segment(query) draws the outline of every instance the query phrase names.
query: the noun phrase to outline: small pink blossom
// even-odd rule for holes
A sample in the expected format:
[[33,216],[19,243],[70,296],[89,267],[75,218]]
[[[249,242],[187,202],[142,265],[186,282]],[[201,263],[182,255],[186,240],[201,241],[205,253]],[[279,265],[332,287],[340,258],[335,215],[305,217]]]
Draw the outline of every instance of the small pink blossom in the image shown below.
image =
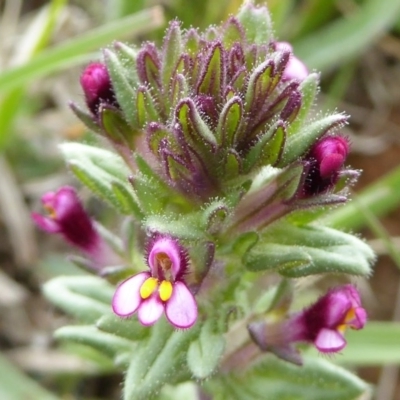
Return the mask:
[[114,92],[109,74],[105,64],[99,62],[95,62],[88,65],[84,70],[80,78],[80,82],[84,93],[87,105],[93,115],[97,116],[100,104],[117,105]]
[[254,322],[247,327],[253,339],[263,351],[271,351],[280,357],[297,364],[301,364],[301,359],[293,344],[299,342],[311,343],[322,353],[334,353],[342,350],[346,345],[344,334],[347,328],[358,330],[363,328],[367,320],[366,310],[362,307],[360,297],[356,288],[350,284],[332,289],[313,304],[301,311],[290,316],[287,320],[269,324],[265,322]]
[[305,196],[315,195],[316,194],[325,192],[334,187],[338,180],[339,180],[340,172],[344,166],[349,152],[349,143],[348,139],[342,136],[337,135],[333,136],[326,136],[317,141],[313,146],[305,158],[309,165],[309,171],[306,177],[303,190]]
[[43,195],[41,201],[48,215],[42,215],[38,213],[32,213],[32,219],[39,228],[49,233],[54,233],[61,234],[67,242],[75,246],[85,253],[94,264],[94,268],[117,264],[120,260],[100,236],[97,231],[92,220],[84,209],[80,201],[74,188],[69,186],[63,186],[56,192],[49,192]]
[[307,77],[309,73],[307,68],[304,63],[297,58],[293,53],[293,49],[290,43],[286,42],[276,42],[275,45],[276,50],[281,51],[286,51],[291,53],[289,61],[287,64],[282,77],[285,80],[290,80],[294,79],[299,81],[303,80]]
[[159,236],[149,243],[149,249],[146,261],[149,267],[150,271],[141,272],[123,281],[117,288],[112,301],[113,312],[122,317],[128,317],[137,312],[139,321],[146,326],[154,324],[161,316],[165,312],[166,317],[171,324],[177,328],[190,328],[197,320],[197,304],[184,279],[188,264],[186,251],[180,245],[178,241],[168,236]]

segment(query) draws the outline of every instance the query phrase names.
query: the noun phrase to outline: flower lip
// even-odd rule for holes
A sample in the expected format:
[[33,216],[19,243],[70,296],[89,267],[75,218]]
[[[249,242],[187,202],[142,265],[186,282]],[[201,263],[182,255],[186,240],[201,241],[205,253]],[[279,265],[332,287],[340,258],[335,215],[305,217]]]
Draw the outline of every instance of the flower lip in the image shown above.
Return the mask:
[[168,236],[156,236],[156,238],[150,241],[148,247],[149,250],[147,259],[152,275],[162,281],[163,280],[174,281],[179,278],[185,273],[187,266],[187,255],[185,251],[176,240]]
[[344,335],[347,328],[359,330],[366,324],[367,314],[361,303],[359,295],[356,288],[349,283],[332,289],[310,306],[299,312],[292,314],[288,319],[271,323],[260,321],[252,322],[248,327],[252,340],[264,351],[272,351],[281,358],[284,348],[288,351],[286,359],[295,363],[297,351],[292,344],[299,342],[312,343],[321,353],[332,353],[340,351],[347,345]]

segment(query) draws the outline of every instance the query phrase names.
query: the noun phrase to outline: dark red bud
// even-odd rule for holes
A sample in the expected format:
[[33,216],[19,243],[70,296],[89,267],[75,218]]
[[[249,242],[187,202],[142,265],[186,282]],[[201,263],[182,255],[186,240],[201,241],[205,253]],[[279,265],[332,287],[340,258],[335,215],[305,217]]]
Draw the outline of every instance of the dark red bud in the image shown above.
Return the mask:
[[101,63],[97,62],[88,65],[83,72],[80,78],[80,82],[84,93],[88,108],[89,108],[93,115],[97,115],[100,104],[117,105],[109,74],[105,65]]
[[310,164],[310,168],[305,180],[304,189],[304,195],[314,195],[328,190],[334,186],[338,180],[340,171],[343,167],[346,161],[347,156],[349,152],[349,143],[347,139],[341,136],[330,136],[320,139],[313,147],[306,158],[306,159]]

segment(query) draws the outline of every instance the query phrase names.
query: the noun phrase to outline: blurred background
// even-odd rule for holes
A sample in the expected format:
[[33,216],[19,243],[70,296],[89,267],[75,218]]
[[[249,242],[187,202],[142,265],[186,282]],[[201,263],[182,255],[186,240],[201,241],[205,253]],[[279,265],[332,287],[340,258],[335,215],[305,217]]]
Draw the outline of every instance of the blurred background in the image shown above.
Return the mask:
[[[79,76],[85,64],[102,56],[99,50],[117,39],[136,44],[148,39],[160,43],[168,21],[177,17],[185,26],[203,28],[211,24],[217,24],[236,13],[241,4],[241,0],[197,1],[172,0],[0,0],[0,356],[0,400],[119,399],[121,378],[105,355],[77,344],[53,343],[52,332],[58,327],[69,321],[41,296],[41,284],[56,275],[81,273],[67,258],[68,251],[60,239],[37,232],[30,219],[30,211],[40,209],[40,195],[65,184],[76,184],[64,165],[57,147],[58,143],[70,140],[92,142],[97,140],[75,117],[67,105],[70,100],[84,103],[79,84]],[[351,115],[350,125],[343,131],[352,141],[352,153],[348,164],[364,171],[354,190],[354,202],[326,217],[325,223],[365,236],[378,255],[375,271],[370,281],[358,281],[371,320],[399,322],[392,330],[382,328],[367,338],[371,344],[371,351],[361,354],[350,344],[346,358],[336,360],[358,370],[361,377],[376,386],[376,400],[400,400],[400,383],[398,369],[400,362],[400,0],[268,0],[267,4],[272,14],[276,38],[293,43],[295,55],[304,61],[310,70],[322,71],[322,87],[317,108],[323,112],[336,109]],[[118,223],[109,209],[80,188],[80,193],[87,201],[91,213],[117,231]]]

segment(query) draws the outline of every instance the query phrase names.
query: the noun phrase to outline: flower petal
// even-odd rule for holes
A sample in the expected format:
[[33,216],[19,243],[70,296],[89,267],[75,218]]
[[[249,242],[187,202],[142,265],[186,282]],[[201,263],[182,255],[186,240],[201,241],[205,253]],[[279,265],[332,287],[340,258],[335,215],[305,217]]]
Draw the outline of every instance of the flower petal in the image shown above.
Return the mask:
[[345,347],[346,341],[342,335],[338,331],[324,328],[320,330],[314,343],[316,347],[320,352],[327,353],[335,352],[339,351]]
[[197,316],[197,305],[194,297],[187,287],[184,283],[179,281],[174,284],[173,292],[171,297],[166,304],[165,307],[166,316],[170,323],[176,327],[184,329],[192,326],[196,322]]
[[143,300],[140,295],[140,288],[143,283],[146,279],[150,277],[150,272],[142,272],[131,277],[121,283],[117,288],[113,297],[112,302],[112,306],[114,313],[122,317],[130,316],[136,311]]
[[61,231],[61,227],[60,227],[59,223],[51,218],[36,213],[32,213],[31,216],[36,225],[41,229],[46,232],[51,233],[57,233]]
[[138,310],[138,319],[142,325],[149,326],[155,323],[161,316],[164,310],[164,306],[160,299],[159,300],[158,292],[155,292],[152,296],[147,299],[142,301]]

